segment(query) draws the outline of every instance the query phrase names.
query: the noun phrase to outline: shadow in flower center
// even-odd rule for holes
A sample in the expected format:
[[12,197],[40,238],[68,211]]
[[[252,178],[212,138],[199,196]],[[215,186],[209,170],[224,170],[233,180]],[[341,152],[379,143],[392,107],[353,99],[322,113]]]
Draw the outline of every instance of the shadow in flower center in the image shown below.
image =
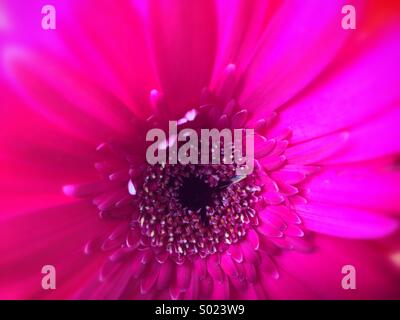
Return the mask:
[[189,177],[184,179],[183,183],[179,191],[179,199],[183,206],[189,209],[198,213],[203,224],[208,226],[208,221],[206,213],[205,207],[211,204],[213,191],[213,188],[206,183],[200,179],[196,177]]

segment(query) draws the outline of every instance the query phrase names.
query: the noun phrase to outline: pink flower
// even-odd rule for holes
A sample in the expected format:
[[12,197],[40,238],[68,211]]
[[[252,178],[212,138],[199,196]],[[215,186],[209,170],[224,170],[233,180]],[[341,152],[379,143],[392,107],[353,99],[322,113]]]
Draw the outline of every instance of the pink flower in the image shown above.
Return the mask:
[[[7,0],[0,5],[1,98],[0,169],[0,298],[27,298],[138,299],[309,299],[400,298],[398,283],[400,278],[398,216],[400,205],[399,138],[400,36],[399,7],[387,1],[352,1],[357,10],[357,30],[342,30],[341,23],[343,1],[221,1],[114,1],[67,1],[57,4],[57,30],[40,29],[41,0],[22,4]],[[152,128],[166,128],[169,120],[180,120],[183,126],[195,128],[255,128],[255,172],[239,180],[228,165],[149,165],[146,161],[145,133]],[[57,290],[42,290],[42,266],[53,265],[57,272]],[[341,285],[344,265],[353,265],[357,272],[357,290],[344,290]]]

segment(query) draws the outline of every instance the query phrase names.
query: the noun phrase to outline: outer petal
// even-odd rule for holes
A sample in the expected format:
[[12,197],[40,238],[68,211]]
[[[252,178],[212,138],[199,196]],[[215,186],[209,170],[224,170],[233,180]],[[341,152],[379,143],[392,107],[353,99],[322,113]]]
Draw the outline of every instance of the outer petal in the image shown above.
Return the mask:
[[342,206],[354,206],[366,209],[372,209],[377,211],[398,213],[400,194],[400,173],[386,163],[378,160],[377,162],[337,166],[326,166],[323,171],[310,179],[304,186],[308,200],[323,203],[338,204]]
[[208,83],[211,75],[215,52],[216,30],[215,7],[212,1],[167,1],[158,0],[150,2],[147,15],[152,41],[151,46],[153,51],[159,79],[169,105],[173,106],[168,116],[173,117],[182,114],[183,110],[187,110],[198,103],[201,91]]
[[296,210],[303,222],[306,229],[330,235],[349,238],[378,238],[391,234],[398,226],[396,220],[371,213],[366,210],[362,210],[349,207],[343,207],[335,205],[326,205],[315,203],[300,205],[295,205]]
[[398,124],[400,120],[400,107],[397,103],[392,109],[366,121],[352,130],[344,149],[328,162],[331,163],[346,163],[360,161],[365,161],[373,159],[394,156],[400,153],[400,140],[396,138],[400,136],[400,127]]
[[[94,208],[91,204],[77,203],[68,205],[64,205],[44,210],[28,212],[17,217],[8,218],[3,217],[0,226],[0,252],[1,256],[0,271],[0,282],[2,298],[40,298],[44,299],[69,298],[82,286],[84,286],[89,276],[98,272],[100,266],[104,259],[104,255],[87,257],[83,253],[84,244],[88,239],[95,238],[101,229],[106,232],[115,224],[99,220]],[[41,272],[43,265],[53,265],[56,269],[57,280],[56,285],[58,290],[43,290],[41,286],[41,280],[44,275]]]
[[[399,270],[390,262],[389,257],[385,255],[373,244],[361,241],[352,241],[322,236],[315,238],[317,250],[305,258],[303,254],[296,252],[285,253],[276,261],[280,267],[281,277],[277,280],[268,280],[270,297],[274,299],[389,299],[394,299],[400,295],[398,284],[400,277]],[[341,285],[343,277],[342,268],[346,265],[353,265],[356,269],[356,290],[344,290]]]
[[216,0],[216,6],[218,22],[218,27],[217,29],[218,35],[216,59],[211,86],[216,85],[220,80],[221,75],[226,66],[232,63],[236,64],[240,70],[244,70],[252,57],[259,41],[266,27],[270,22],[271,18],[278,8],[282,5],[282,1],[278,1],[256,0],[252,1],[242,0],[234,0],[230,1],[228,6],[226,0]]
[[[241,103],[257,113],[267,113],[281,106],[301,90],[321,73],[332,60],[345,43],[346,39],[353,34],[342,29],[340,22],[342,17],[341,10],[346,1],[333,1],[327,2],[294,0],[296,1],[286,1],[278,7],[265,29],[262,37],[257,45],[257,49],[250,64],[245,71],[243,91],[240,96]],[[355,1],[358,10],[359,28],[362,20],[364,1]]]
[[348,128],[375,116],[387,108],[392,107],[398,97],[400,82],[400,55],[399,26],[395,25],[385,30],[386,34],[379,33],[380,38],[370,41],[360,55],[354,52],[353,56],[347,57],[347,64],[342,62],[342,67],[336,66],[315,84],[311,86],[297,99],[288,105],[281,112],[276,127],[271,131],[272,135],[288,127],[293,130],[292,142],[306,140],[342,129]]

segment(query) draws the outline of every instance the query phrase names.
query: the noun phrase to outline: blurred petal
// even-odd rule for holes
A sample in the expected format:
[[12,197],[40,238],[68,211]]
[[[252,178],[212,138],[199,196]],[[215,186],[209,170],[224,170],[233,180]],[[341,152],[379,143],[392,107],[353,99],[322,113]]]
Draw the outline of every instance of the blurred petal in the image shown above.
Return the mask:
[[382,237],[391,233],[398,227],[398,223],[393,219],[370,213],[362,210],[349,207],[345,207],[312,203],[314,204],[296,205],[295,207],[306,228],[310,230],[325,234],[348,238],[377,238]]
[[342,64],[345,68],[334,68],[332,73],[314,85],[295,101],[286,106],[280,113],[279,122],[271,133],[278,132],[285,128],[291,128],[293,134],[292,141],[296,142],[313,138],[358,124],[392,106],[399,97],[400,75],[398,62],[400,58],[400,47],[399,34],[395,25],[392,29],[386,30],[386,34],[381,34],[378,40],[371,39],[371,44],[359,55],[355,54],[353,57],[349,57],[347,64]]
[[[245,85],[240,98],[241,103],[258,113],[265,114],[281,106],[301,90],[321,73],[321,72],[332,60],[345,43],[345,41],[351,34],[340,27],[341,9],[347,1],[332,1],[328,3],[313,1],[311,5],[300,0],[283,2],[278,8],[265,29],[262,38],[257,45],[257,50],[244,76]],[[358,19],[362,21],[363,1],[356,1]]]
[[215,51],[216,40],[215,35],[216,27],[214,2],[208,0],[191,2],[174,0],[166,2],[161,0],[150,1],[148,17],[149,27],[152,33],[152,48],[162,91],[166,96],[167,102],[175,107],[171,111],[175,116],[180,115],[199,101],[201,90],[208,85],[211,75]]

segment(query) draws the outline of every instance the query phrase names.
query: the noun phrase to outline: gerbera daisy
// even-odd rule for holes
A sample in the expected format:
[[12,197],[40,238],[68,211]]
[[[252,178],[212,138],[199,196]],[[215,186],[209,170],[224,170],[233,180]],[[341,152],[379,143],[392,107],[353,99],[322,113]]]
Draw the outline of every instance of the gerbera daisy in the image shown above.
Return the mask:
[[[399,192],[399,126],[400,44],[399,7],[388,2],[352,1],[357,10],[357,30],[343,30],[341,24],[343,1],[200,1],[69,1],[57,5],[57,30],[41,30],[37,16],[41,7],[40,1],[24,6],[24,13],[9,0],[1,4],[0,33],[2,107],[1,156],[0,276],[1,298],[182,299],[399,298],[398,232]],[[167,130],[169,121],[178,121],[179,128],[208,129],[254,129],[254,169],[249,175],[237,175],[235,164],[148,164],[146,134],[155,127]],[[57,289],[44,291],[41,285],[41,268],[51,264],[57,269]],[[357,290],[342,289],[342,266],[351,265],[357,270]],[[176,141],[168,138],[163,147],[168,150]]]

